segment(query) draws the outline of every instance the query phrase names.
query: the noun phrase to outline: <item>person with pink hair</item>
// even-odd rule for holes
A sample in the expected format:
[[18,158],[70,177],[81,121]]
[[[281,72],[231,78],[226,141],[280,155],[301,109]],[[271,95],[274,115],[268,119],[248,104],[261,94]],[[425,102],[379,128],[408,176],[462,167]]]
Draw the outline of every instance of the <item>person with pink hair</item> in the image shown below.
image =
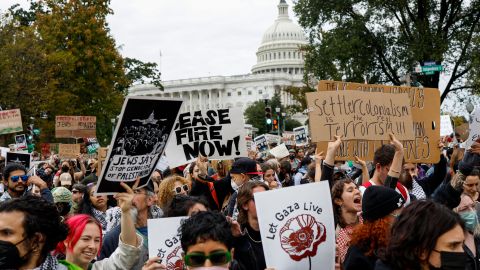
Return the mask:
[[65,254],[65,260],[58,261],[70,270],[85,270],[90,269],[94,270],[109,269],[131,269],[139,259],[140,251],[143,244],[143,238],[136,234],[133,217],[130,212],[134,195],[132,188],[122,182],[121,185],[128,191],[123,193],[119,193],[115,196],[121,209],[121,233],[118,247],[112,255],[108,258],[92,263],[99,253],[101,249],[102,239],[102,227],[98,221],[91,216],[83,214],[76,215],[66,220],[66,223],[69,228],[69,232],[67,237],[64,241],[59,243],[56,250],[58,254]]

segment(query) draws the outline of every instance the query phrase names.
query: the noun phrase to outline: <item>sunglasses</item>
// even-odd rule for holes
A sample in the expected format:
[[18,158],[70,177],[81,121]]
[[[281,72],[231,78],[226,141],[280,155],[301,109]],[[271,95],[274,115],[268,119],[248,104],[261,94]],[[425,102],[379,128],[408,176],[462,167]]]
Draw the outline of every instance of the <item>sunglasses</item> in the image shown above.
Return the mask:
[[176,187],[173,191],[176,193],[174,194],[180,194],[182,191],[182,187],[184,191],[187,192],[189,191],[189,188],[187,184],[184,184],[184,185],[180,187]]
[[72,190],[72,193],[75,194],[79,193],[81,191],[76,190]]
[[24,182],[26,182],[28,180],[29,176],[27,175],[23,175],[21,176],[11,176],[11,178],[12,182],[16,182],[20,179]]
[[204,266],[206,260],[209,259],[212,265],[217,266],[225,265],[231,261],[231,253],[228,251],[216,251],[209,254],[210,255],[206,255],[203,253],[195,252],[187,254],[186,254],[184,259],[187,266],[194,267],[199,267]]

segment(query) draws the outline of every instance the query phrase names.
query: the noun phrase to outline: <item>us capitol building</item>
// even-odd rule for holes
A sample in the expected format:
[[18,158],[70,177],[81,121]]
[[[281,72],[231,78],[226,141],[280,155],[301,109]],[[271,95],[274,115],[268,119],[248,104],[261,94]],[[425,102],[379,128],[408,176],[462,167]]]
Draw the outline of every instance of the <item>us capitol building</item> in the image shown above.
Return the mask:
[[[252,68],[250,74],[229,76],[215,76],[163,81],[164,92],[150,84],[133,85],[129,90],[129,96],[149,96],[179,98],[184,100],[182,111],[188,111],[240,107],[244,110],[255,101],[272,98],[275,93],[280,93],[282,105],[291,105],[295,103],[288,93],[280,90],[285,87],[292,86],[299,87],[303,86],[304,61],[300,46],[309,44],[302,29],[291,20],[288,13],[288,5],[285,0],[280,0],[278,7],[278,17],[270,27],[264,33],[261,44],[256,53],[258,62]],[[300,114],[293,118],[300,120],[306,118]]]

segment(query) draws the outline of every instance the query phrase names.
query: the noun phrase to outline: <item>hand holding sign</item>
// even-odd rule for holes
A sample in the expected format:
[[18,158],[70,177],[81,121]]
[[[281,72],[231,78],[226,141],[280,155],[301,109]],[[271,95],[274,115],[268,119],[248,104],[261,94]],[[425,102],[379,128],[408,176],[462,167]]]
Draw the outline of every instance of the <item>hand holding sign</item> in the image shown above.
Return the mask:
[[151,258],[146,262],[142,268],[142,270],[158,270],[167,269],[165,265],[161,264],[162,260],[160,257],[154,257],[152,258]]

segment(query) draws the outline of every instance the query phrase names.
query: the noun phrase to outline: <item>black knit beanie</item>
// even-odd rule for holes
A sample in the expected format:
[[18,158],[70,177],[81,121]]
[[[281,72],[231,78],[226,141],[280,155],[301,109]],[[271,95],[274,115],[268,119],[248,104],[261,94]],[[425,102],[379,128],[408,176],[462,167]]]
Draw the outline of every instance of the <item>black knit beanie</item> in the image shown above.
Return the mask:
[[393,189],[382,186],[369,186],[365,191],[363,195],[362,204],[362,214],[364,219],[368,221],[374,221],[381,218],[385,217],[393,211],[403,206],[405,201],[403,197]]

